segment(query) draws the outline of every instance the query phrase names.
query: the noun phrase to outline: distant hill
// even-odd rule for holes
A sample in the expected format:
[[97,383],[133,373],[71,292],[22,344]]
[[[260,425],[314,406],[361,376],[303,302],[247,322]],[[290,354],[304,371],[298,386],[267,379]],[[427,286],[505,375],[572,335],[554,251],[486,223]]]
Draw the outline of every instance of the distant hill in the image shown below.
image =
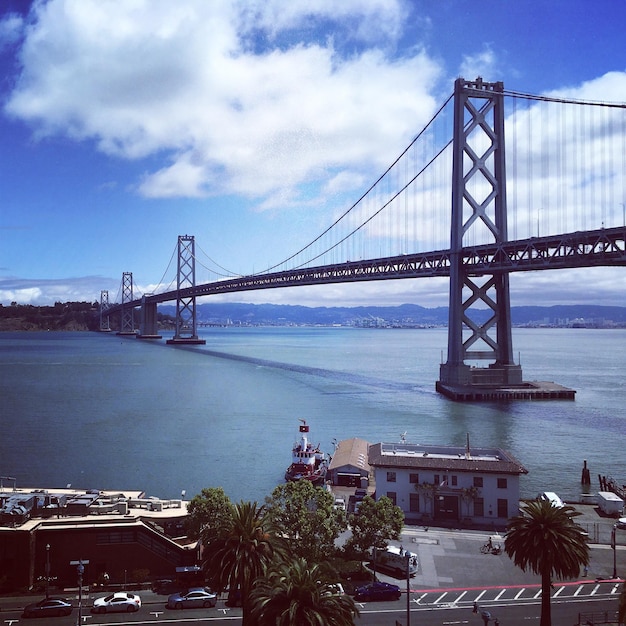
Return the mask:
[[[198,322],[207,324],[282,325],[375,325],[377,321],[394,325],[445,326],[448,322],[448,307],[427,308],[412,304],[388,307],[378,306],[346,307],[308,307],[293,305],[230,303],[204,303],[197,306]],[[626,307],[590,305],[560,305],[551,307],[529,306],[511,308],[512,322],[515,326],[530,325],[553,325],[564,326],[587,323],[587,325],[626,325]],[[474,318],[482,324],[491,313],[488,309],[483,312],[474,310]],[[159,306],[159,313],[175,316],[175,307],[171,305]]]
[[[253,326],[272,325],[276,326],[299,325],[382,327],[445,327],[448,322],[448,307],[427,308],[412,304],[388,307],[378,306],[348,307],[307,307],[295,305],[254,304],[240,303],[204,303],[197,306],[198,324],[203,325],[248,325]],[[23,330],[97,330],[99,326],[98,303],[77,302],[57,303],[53,306],[20,305],[13,303],[9,306],[0,305],[0,331]],[[516,326],[600,327],[605,328],[626,327],[626,307],[589,305],[536,306],[512,307],[512,324]],[[162,305],[157,309],[160,326],[165,327],[174,323],[175,305]],[[491,313],[489,310],[473,311],[472,315],[476,322],[483,323]],[[111,328],[118,329],[119,320],[111,318]],[[139,313],[136,312],[136,329],[139,324]]]

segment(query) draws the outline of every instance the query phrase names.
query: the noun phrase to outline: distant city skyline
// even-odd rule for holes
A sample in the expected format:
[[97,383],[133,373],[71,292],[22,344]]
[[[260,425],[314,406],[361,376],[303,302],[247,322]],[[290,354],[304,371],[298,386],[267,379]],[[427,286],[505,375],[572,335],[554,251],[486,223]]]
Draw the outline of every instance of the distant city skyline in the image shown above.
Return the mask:
[[[91,0],[4,0],[0,9],[0,132],[4,138],[0,148],[0,303],[41,304],[98,300],[102,289],[115,301],[124,271],[131,271],[138,294],[154,291],[172,257],[178,235],[190,234],[215,262],[239,274],[249,274],[283,260],[331,224],[336,215],[338,197],[358,197],[412,139],[451,92],[456,76],[502,82],[519,92],[561,94],[569,97],[626,103],[626,68],[623,39],[626,5],[612,1],[554,0],[549,3],[451,0],[345,0],[338,4],[327,0],[235,0],[223,3],[194,0],[135,2]],[[418,279],[266,290],[210,298],[214,301],[340,306],[417,304],[425,307],[448,306],[448,279]],[[512,306],[586,303],[622,305],[626,288],[625,268],[589,268],[510,275]],[[626,211],[626,187],[621,183],[623,199],[609,210],[618,217]]]

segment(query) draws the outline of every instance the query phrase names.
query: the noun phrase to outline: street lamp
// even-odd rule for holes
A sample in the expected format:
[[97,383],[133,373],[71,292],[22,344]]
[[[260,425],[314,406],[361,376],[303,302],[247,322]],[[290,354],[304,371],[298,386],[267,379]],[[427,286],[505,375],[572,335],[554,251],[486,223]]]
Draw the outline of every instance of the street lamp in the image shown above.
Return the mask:
[[82,622],[82,591],[84,568],[85,565],[89,564],[89,560],[84,560],[80,559],[76,561],[70,561],[70,565],[76,565],[77,567],[78,580],[79,592],[78,615],[77,622],[77,626],[81,626]]
[[614,524],[612,530],[611,539],[611,543],[613,551],[613,579],[617,579],[616,562],[616,536],[617,524]]
[[406,605],[406,616],[407,626],[410,626],[410,566],[411,554],[406,550],[406,561],[407,559],[406,568],[406,592],[407,596]]
[[46,599],[50,598],[49,597],[49,592],[50,570],[50,544],[46,544],[46,559],[45,572],[46,594]]

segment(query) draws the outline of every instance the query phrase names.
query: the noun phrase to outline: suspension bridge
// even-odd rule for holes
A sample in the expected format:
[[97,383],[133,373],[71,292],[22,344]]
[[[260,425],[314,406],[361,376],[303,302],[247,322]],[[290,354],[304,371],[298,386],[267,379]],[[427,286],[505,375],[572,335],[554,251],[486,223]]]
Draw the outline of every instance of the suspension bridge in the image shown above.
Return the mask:
[[[214,278],[201,284],[196,283],[196,263],[200,263],[194,236],[178,236],[176,286],[134,297],[132,273],[123,272],[120,303],[108,304],[108,292],[101,292],[101,330],[108,330],[110,315],[121,315],[120,333],[157,339],[157,304],[176,301],[176,329],[171,344],[203,343],[197,334],[196,301],[198,297],[245,291],[320,284],[441,277],[449,277],[449,311],[447,361],[441,364],[437,390],[453,399],[560,398],[573,399],[575,392],[552,383],[525,382],[513,356],[509,285],[509,274],[516,272],[626,265],[626,104],[533,95],[506,90],[502,82],[468,81],[458,78],[453,91],[424,128],[371,186],[354,203],[346,202],[330,226],[289,257],[263,271],[245,275],[234,275],[212,261],[206,268]],[[140,331],[134,330],[134,309],[141,307]]]

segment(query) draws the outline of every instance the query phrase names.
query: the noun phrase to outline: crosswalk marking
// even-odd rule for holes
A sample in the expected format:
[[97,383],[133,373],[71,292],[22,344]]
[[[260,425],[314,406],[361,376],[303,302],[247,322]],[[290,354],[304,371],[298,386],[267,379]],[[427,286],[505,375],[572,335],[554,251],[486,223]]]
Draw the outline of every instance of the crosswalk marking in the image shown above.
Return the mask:
[[[541,589],[537,584],[526,587],[506,586],[464,589],[448,589],[416,590],[411,596],[411,602],[415,603],[416,607],[451,608],[475,604],[484,606],[507,605],[513,603],[522,603],[537,602],[541,597]],[[621,584],[611,580],[606,581],[596,581],[555,584],[551,596],[562,601],[586,599],[600,600],[621,593]]]
[[506,591],[506,589],[502,589],[500,593],[496,596],[494,600],[498,600]]
[[465,590],[454,600],[453,604],[459,603],[463,597],[467,594],[467,590]]

